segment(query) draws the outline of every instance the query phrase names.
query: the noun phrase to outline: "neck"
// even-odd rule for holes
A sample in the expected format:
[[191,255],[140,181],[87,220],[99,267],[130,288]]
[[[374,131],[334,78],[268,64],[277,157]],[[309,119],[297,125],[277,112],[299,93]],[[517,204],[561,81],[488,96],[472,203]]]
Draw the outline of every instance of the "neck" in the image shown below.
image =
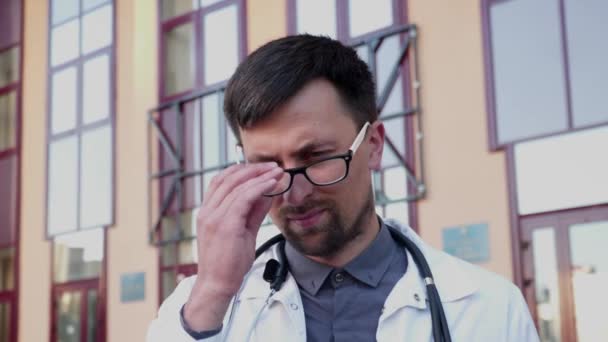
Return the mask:
[[380,229],[380,224],[372,205],[372,209],[368,215],[366,215],[364,219],[354,224],[362,224],[363,226],[362,233],[352,240],[347,243],[339,252],[334,255],[328,257],[308,256],[307,257],[317,262],[336,268],[342,268],[360,254],[371,244],[376,237]]

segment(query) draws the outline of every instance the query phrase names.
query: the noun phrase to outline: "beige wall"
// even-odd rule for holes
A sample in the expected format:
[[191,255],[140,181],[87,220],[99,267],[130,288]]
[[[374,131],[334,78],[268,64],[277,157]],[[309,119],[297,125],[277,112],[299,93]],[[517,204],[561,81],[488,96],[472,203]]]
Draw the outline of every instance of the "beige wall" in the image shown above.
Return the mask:
[[[155,316],[158,305],[158,254],[156,248],[148,244],[147,238],[149,227],[147,212],[148,208],[147,195],[148,188],[147,169],[147,128],[146,112],[157,105],[157,87],[158,83],[157,62],[157,24],[156,1],[142,0],[118,0],[116,24],[117,35],[116,48],[117,65],[116,116],[116,191],[115,195],[116,215],[115,226],[108,229],[107,266],[108,275],[107,282],[107,341],[144,341],[148,324]],[[120,279],[122,274],[136,272],[145,272],[145,301],[120,303]]]
[[511,279],[512,269],[507,187],[506,182],[506,164],[503,152],[489,152],[486,114],[480,4],[478,0],[471,0],[452,2],[420,0],[408,0],[410,22],[419,25],[419,40],[425,146],[425,163],[428,193],[427,198],[419,203],[419,225],[422,237],[437,247],[442,247],[441,233],[443,228],[462,224],[488,223],[490,240],[490,261],[482,265]]
[[50,244],[44,238],[45,227],[46,183],[46,137],[47,71],[48,21],[47,6],[37,1],[25,1],[24,12],[25,16],[23,49],[24,53],[23,81],[22,86],[23,93],[22,122],[21,180],[20,251],[19,317],[18,321],[19,341],[49,341],[50,285],[50,259],[51,253]]
[[247,0],[246,4],[247,10],[247,43],[248,51],[251,52],[270,40],[285,36],[287,32],[286,0]]

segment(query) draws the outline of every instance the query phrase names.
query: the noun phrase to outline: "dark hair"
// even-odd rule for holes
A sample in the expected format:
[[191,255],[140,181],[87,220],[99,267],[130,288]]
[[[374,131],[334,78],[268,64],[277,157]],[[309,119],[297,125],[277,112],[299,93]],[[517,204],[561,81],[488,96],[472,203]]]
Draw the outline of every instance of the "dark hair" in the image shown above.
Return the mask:
[[359,58],[355,50],[327,37],[304,34],[276,39],[257,49],[240,64],[229,81],[225,92],[224,107],[225,115],[238,140],[240,141],[239,127],[247,128],[268,117],[272,112],[291,98],[309,82],[316,79],[324,79],[330,82],[337,90],[344,104],[350,109],[354,121],[360,128],[366,121],[374,122],[377,118],[375,87],[371,74],[366,63]]

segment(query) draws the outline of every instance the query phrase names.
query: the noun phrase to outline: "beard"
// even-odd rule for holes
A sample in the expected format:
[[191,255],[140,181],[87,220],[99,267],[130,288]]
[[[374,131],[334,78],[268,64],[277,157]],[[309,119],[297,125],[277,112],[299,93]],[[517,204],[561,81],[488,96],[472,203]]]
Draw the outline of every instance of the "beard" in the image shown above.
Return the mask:
[[[310,200],[297,207],[285,207],[280,209],[278,215],[280,219],[283,232],[286,238],[295,249],[304,255],[327,258],[334,256],[337,254],[352,241],[362,234],[364,229],[363,224],[370,212],[374,210],[374,204],[372,192],[370,188],[364,202],[361,207],[357,209],[357,214],[351,223],[346,222],[346,218],[344,214],[340,212],[335,202],[330,200]],[[289,225],[287,215],[294,214],[303,214],[311,210],[323,208],[325,213],[329,218],[315,226],[307,228],[303,231]]]

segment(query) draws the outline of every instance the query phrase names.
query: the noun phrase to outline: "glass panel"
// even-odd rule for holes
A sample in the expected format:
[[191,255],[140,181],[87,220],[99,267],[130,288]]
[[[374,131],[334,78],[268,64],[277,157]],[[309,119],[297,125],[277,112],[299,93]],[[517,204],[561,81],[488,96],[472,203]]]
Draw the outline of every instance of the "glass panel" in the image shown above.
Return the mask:
[[605,341],[608,336],[608,326],[605,319],[598,312],[598,308],[605,308],[608,304],[608,295],[606,291],[608,287],[608,251],[605,247],[608,243],[608,221],[572,225],[569,230],[570,239],[572,283],[575,311],[575,318],[578,341],[593,342]]
[[403,91],[403,82],[400,76],[396,81],[394,86],[390,89],[390,93],[388,98],[384,106],[381,111],[380,116],[381,119],[388,115],[392,115],[396,114],[401,113],[405,110]]
[[238,161],[240,162],[241,160],[241,154],[237,152],[236,145],[237,147],[238,142],[232,130],[228,124],[225,124],[226,133],[227,139],[227,143],[226,150],[228,155],[227,158],[227,163],[234,163]]
[[97,341],[96,337],[98,328],[98,322],[97,309],[98,297],[97,290],[89,290],[87,296],[87,317],[87,342],[93,342]]
[[51,40],[51,66],[56,66],[70,61],[79,56],[79,19],[75,19],[52,29]]
[[192,88],[194,83],[195,55],[193,24],[187,23],[164,33],[165,45],[164,81],[165,95],[175,94]]
[[98,6],[104,3],[109,2],[109,0],[82,0],[82,2],[83,10],[86,11],[93,8]]
[[0,151],[12,148],[16,146],[16,127],[17,105],[17,100],[16,91],[0,95]]
[[59,233],[77,229],[77,194],[78,188],[77,183],[78,179],[77,174],[78,163],[77,144],[77,137],[72,136],[56,141],[50,143],[48,167],[48,183],[47,224],[49,236]]
[[14,282],[14,248],[4,248],[0,250],[0,291],[12,290]]
[[5,302],[0,302],[0,342],[9,342],[10,334],[11,330],[10,311],[10,304]]
[[401,45],[399,36],[392,36],[387,38],[386,38],[380,46],[376,54],[377,62],[376,60],[377,72],[376,78],[377,80],[377,87],[378,95],[380,95],[382,90],[386,87],[387,81],[392,72],[392,68],[395,62],[397,61]]
[[58,341],[63,342],[80,342],[81,318],[81,304],[82,296],[80,292],[66,292],[60,294],[57,299],[57,311]]
[[220,113],[219,109],[218,94],[210,95],[203,98],[203,164],[204,168],[214,167],[220,165],[221,160],[220,155],[221,144],[220,137]]
[[606,176],[608,172],[608,158],[605,158],[605,146],[608,146],[608,127],[596,128],[523,143],[515,144],[515,165],[517,180],[517,190],[519,213],[526,214],[580,207],[608,202],[608,183]]
[[0,158],[0,245],[6,246],[15,243],[15,237],[17,217],[17,202],[16,198],[17,192],[17,157],[16,153],[11,155]]
[[112,133],[110,125],[102,127],[83,133],[82,138],[82,142],[80,164],[81,171],[80,228],[88,228],[109,225],[112,221],[112,195],[113,191],[112,162]]
[[197,239],[196,238],[183,241],[178,244],[179,262],[181,264],[192,264],[198,262]]
[[79,0],[51,0],[52,8],[52,21],[53,25],[61,22],[73,17],[77,16],[79,13]]
[[[161,224],[162,224],[162,230],[163,240],[176,239],[182,237],[189,237],[196,236],[196,216],[198,212],[198,208],[192,210],[183,212],[176,216],[180,219],[181,224],[179,228],[178,226],[175,215],[163,217]],[[181,234],[178,234],[178,228],[181,229]]]
[[388,168],[396,166],[401,165],[401,161],[395,153],[392,148],[391,148],[385,143],[383,151],[382,159],[381,164],[381,168]]
[[200,0],[200,6],[203,7],[209,6],[216,3],[223,1],[224,0]]
[[112,44],[113,37],[113,19],[112,6],[108,5],[100,8],[82,17],[83,22],[82,25],[82,53],[85,54],[89,53]]
[[309,33],[315,35],[326,35],[333,38],[337,38],[336,9],[336,0],[296,0],[296,13],[297,33]]
[[605,41],[605,35],[608,30],[608,22],[605,17],[608,12],[608,2],[604,0],[565,0],[566,23],[568,43],[568,52],[574,126],[583,126],[608,121],[608,78],[608,66],[606,62],[608,58],[608,45]]
[[490,8],[496,117],[498,142],[503,143],[547,133],[559,131],[567,128],[567,116],[564,69],[562,54],[562,41],[560,33],[559,12],[559,1],[535,1],[514,0],[495,2]]
[[16,47],[0,52],[0,88],[19,80],[19,62],[20,64],[19,47]]
[[203,17],[204,35],[204,76],[206,85],[213,84],[228,79],[237,67],[239,59],[239,37],[238,30],[239,26],[238,13],[238,8],[236,4],[228,6],[216,11],[211,12]]
[[385,217],[394,219],[405,224],[408,224],[409,220],[408,206],[408,202],[400,202],[396,203],[392,203],[385,206],[386,212]]
[[387,197],[391,200],[402,199],[406,197],[408,192],[407,185],[407,179],[406,172],[404,167],[396,167],[384,170],[384,192]]
[[167,19],[186,13],[190,12],[197,8],[197,0],[161,0],[161,4],[162,8],[161,10],[162,14],[162,20]]
[[172,293],[176,286],[176,274],[174,270],[170,270],[166,271],[163,271],[161,276],[162,295],[162,301],[166,298]]
[[53,134],[60,133],[75,128],[76,124],[77,102],[77,71],[76,67],[70,67],[52,74],[52,87],[51,91],[52,95],[51,102],[52,102],[51,115],[51,130]]
[[378,0],[374,1],[362,0],[349,0],[349,14],[350,36],[354,37],[389,26],[393,23],[393,0]]
[[110,63],[108,55],[102,55],[84,63],[83,72],[83,123],[87,124],[110,117],[110,71],[109,69]]
[[177,248],[176,243],[168,243],[170,244],[166,244],[161,247],[161,265],[164,266],[173,266],[178,264],[177,255]]
[[[405,119],[402,117],[394,119],[384,121],[384,125],[386,132],[386,137],[390,139],[391,143],[395,146],[401,156],[406,156],[406,142],[405,123]],[[385,145],[384,148],[390,148]]]
[[104,228],[92,229],[74,233],[57,236],[54,240],[53,258],[54,266],[54,283],[60,283],[78,280],[96,278],[100,276],[104,253]]
[[24,2],[23,0],[4,0],[0,2],[0,50],[8,46],[19,43],[21,39],[21,28],[22,6]]
[[555,240],[555,233],[553,228],[543,228],[539,229],[535,229],[532,234],[533,261],[534,267],[534,279],[536,303],[536,308],[538,319],[539,334],[542,341],[553,342],[557,342],[561,340],[560,311],[559,277],[557,263]]

